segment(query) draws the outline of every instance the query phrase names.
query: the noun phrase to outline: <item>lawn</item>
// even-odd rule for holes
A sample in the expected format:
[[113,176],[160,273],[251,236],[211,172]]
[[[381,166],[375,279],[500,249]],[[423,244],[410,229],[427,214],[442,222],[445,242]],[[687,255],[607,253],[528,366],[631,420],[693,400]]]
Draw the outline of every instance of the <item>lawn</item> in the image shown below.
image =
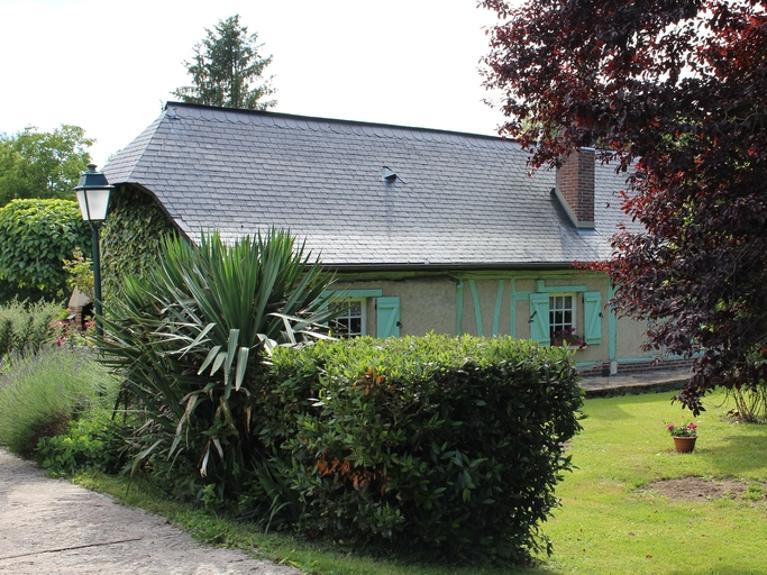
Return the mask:
[[[767,477],[767,426],[732,424],[722,418],[728,407],[722,405],[723,395],[711,396],[706,404],[709,410],[696,419],[700,426],[697,449],[692,455],[677,455],[663,426],[666,421],[680,423],[688,414],[669,402],[670,393],[587,400],[582,433],[572,441],[572,454],[577,470],[567,476],[557,491],[564,505],[543,528],[554,542],[554,555],[535,569],[485,568],[430,565],[411,565],[368,557],[311,544],[280,535],[264,535],[244,525],[186,505],[164,500],[147,486],[131,487],[125,479],[81,474],[75,480],[88,487],[113,494],[121,500],[163,514],[203,541],[242,548],[297,566],[309,573],[324,575],[459,575],[622,574],[767,574],[767,553],[763,550],[767,535],[767,503],[762,490]],[[749,497],[684,500],[672,499],[641,488],[654,480],[687,476],[741,479],[749,488]]]
[[687,414],[668,402],[669,392],[586,401],[584,430],[572,443],[572,453],[578,470],[566,478],[557,491],[564,505],[544,529],[554,541],[555,553],[548,565],[555,573],[710,574],[767,574],[767,555],[763,547],[767,538],[766,501],[720,499],[691,501],[674,500],[635,489],[658,479],[698,476],[709,478],[738,478],[750,483],[767,481],[767,426],[728,423],[721,417],[730,408],[721,405],[724,396],[715,394],[706,403],[708,410],[695,420],[701,425],[696,451],[690,455],[675,454],[672,441],[663,428],[664,420],[680,423]]

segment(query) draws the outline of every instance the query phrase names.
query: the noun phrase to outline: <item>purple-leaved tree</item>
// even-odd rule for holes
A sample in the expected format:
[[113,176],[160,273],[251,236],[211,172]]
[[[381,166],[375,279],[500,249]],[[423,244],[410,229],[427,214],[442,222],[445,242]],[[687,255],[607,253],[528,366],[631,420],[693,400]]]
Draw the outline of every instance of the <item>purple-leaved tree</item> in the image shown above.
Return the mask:
[[650,322],[649,347],[696,358],[693,376],[678,398],[696,414],[702,409],[701,398],[717,385],[733,389],[752,389],[767,377],[767,2],[754,0],[530,0],[515,8],[503,0],[484,0],[479,4],[496,12],[501,22],[489,30],[490,50],[485,59],[485,85],[503,92],[504,134],[514,136],[533,151],[533,166],[551,165],[574,147],[586,145],[602,150],[602,158],[627,174],[624,211],[644,225],[643,233],[620,232],[613,238],[614,256],[602,264],[618,287],[615,302],[623,313]]

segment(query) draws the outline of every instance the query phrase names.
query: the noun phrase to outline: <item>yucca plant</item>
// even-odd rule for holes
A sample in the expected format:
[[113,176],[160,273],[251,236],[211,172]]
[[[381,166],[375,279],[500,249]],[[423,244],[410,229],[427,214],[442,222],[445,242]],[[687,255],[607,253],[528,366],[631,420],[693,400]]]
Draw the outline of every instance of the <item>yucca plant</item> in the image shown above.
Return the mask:
[[326,307],[322,294],[331,281],[314,258],[288,232],[272,230],[262,236],[246,237],[229,246],[217,234],[203,236],[198,246],[173,236],[163,240],[160,261],[144,278],[126,278],[120,297],[114,298],[104,317],[104,335],[98,342],[104,361],[120,372],[124,379],[121,397],[128,407],[139,410],[145,421],[134,436],[138,464],[147,458],[162,458],[173,462],[180,456],[197,466],[200,476],[224,489],[238,486],[241,471],[261,454],[257,437],[259,401],[256,391],[270,347],[277,345],[293,345],[324,336],[315,329]]

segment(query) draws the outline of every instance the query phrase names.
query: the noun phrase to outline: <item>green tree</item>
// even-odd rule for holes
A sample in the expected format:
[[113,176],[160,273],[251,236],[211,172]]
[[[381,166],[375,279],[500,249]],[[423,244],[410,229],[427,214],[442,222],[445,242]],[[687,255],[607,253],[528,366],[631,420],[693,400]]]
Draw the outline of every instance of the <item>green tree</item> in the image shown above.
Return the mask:
[[246,26],[240,24],[238,14],[218,22],[213,30],[206,29],[206,37],[194,47],[195,54],[192,60],[183,62],[192,78],[192,85],[179,88],[172,94],[185,102],[224,107],[264,110],[274,106],[277,101],[265,99],[276,92],[270,83],[271,78],[262,78],[265,68],[272,62],[272,56],[262,57],[258,50],[263,46],[257,43],[257,33],[249,34]]
[[0,134],[0,207],[14,199],[37,198],[71,198],[80,174],[90,161],[89,147],[93,144],[93,140],[86,137],[83,129],[73,125],[62,125],[52,132],[40,132],[34,127],[27,127],[23,131],[13,135]]

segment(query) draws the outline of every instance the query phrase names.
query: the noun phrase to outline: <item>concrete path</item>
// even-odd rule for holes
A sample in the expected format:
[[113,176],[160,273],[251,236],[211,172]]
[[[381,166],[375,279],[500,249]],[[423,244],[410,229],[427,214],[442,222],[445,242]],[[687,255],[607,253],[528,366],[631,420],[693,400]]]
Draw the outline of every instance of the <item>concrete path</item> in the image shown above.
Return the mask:
[[209,547],[194,541],[189,535],[170,525],[163,519],[140,510],[120,505],[107,496],[88,491],[63,480],[51,479],[33,465],[0,449],[0,574],[17,575],[68,574],[153,575],[237,575],[244,574],[267,575],[297,575],[299,571],[252,558],[239,551]]
[[660,369],[641,372],[622,374],[617,374],[613,376],[594,376],[582,378],[580,384],[585,391],[587,397],[601,397],[615,395],[681,389],[690,376],[690,368]]

